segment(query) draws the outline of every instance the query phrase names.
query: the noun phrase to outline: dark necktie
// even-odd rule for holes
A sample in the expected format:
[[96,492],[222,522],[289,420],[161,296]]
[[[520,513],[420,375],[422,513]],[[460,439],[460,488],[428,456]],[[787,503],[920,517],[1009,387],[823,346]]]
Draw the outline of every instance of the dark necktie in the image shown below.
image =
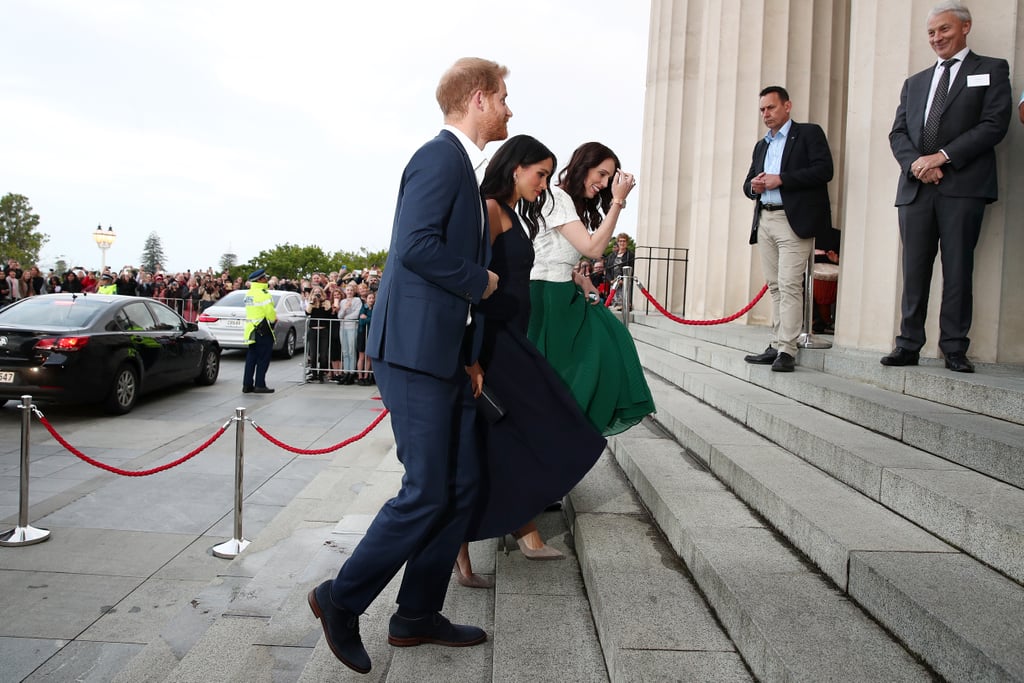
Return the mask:
[[933,96],[931,107],[923,131],[921,149],[922,154],[933,154],[939,150],[938,137],[940,122],[949,88],[951,66],[956,63],[958,59],[948,59],[941,63],[943,70]]

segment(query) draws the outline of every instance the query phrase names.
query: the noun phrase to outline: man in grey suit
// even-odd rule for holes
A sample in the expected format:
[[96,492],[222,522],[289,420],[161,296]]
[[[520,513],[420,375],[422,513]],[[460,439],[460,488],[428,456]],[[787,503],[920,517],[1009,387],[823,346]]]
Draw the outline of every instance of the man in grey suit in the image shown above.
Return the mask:
[[980,56],[967,49],[967,37],[972,25],[970,12],[958,2],[944,2],[930,11],[927,20],[928,41],[938,57],[936,64],[906,79],[890,137],[891,149],[901,168],[896,201],[903,252],[902,260],[904,284],[901,305],[902,325],[893,351],[880,360],[886,366],[916,365],[925,339],[924,329],[933,264],[940,247],[943,280],[939,346],[949,370],[973,373],[974,367],[966,355],[972,318],[974,252],[979,236],[986,205],[998,199],[995,148],[1007,132],[1012,110],[1007,60]]

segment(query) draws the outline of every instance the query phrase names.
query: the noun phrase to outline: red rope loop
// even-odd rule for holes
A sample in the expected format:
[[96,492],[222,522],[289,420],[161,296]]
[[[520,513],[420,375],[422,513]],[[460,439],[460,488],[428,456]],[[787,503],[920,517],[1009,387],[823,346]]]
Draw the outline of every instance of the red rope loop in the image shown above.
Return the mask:
[[360,433],[334,445],[325,448],[317,449],[302,449],[291,446],[270,435],[268,432],[254,422],[252,422],[254,428],[259,434],[275,445],[290,452],[302,455],[320,455],[332,452],[340,449],[363,438],[373,430],[387,415],[390,412],[385,408],[371,424],[370,424]]
[[609,293],[604,304],[606,308],[611,306],[617,289],[619,285],[619,279],[616,279],[613,283],[609,291]]
[[658,311],[670,319],[678,323],[689,325],[707,326],[726,323],[734,320],[740,317],[746,313],[756,305],[768,290],[768,286],[766,283],[757,295],[742,309],[730,316],[718,319],[702,321],[685,319],[674,315],[667,310],[656,300],[652,296],[642,285],[638,284],[640,291],[655,307]]
[[140,477],[155,474],[177,466],[196,456],[211,445],[226,432],[227,425],[223,426],[212,436],[208,440],[191,452],[174,461],[148,470],[136,471],[124,470],[98,461],[86,455],[75,448],[60,435],[56,431],[45,417],[39,414],[40,422],[61,445],[70,452],[87,463],[101,469],[126,477]]

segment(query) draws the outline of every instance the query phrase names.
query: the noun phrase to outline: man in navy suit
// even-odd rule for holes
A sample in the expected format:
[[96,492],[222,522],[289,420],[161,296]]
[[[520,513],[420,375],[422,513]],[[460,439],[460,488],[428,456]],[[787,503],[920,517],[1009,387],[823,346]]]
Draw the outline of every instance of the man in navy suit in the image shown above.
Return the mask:
[[791,372],[795,369],[796,345],[804,317],[803,288],[804,273],[814,246],[814,238],[832,227],[830,201],[826,184],[833,178],[833,161],[826,137],[820,126],[810,123],[798,123],[790,119],[792,104],[786,90],[779,86],[769,86],[760,92],[759,108],[763,121],[770,131],[755,146],[750,167],[743,186],[744,194],[755,201],[750,243],[758,245],[763,271],[772,301],[774,342],[763,353],[744,356],[747,363],[771,364],[773,372]]
[[924,329],[934,259],[940,247],[943,279],[939,346],[949,370],[973,373],[974,367],[966,356],[972,319],[974,250],[978,240],[986,205],[998,199],[995,148],[1006,134],[1013,109],[1006,60],[979,56],[967,49],[967,37],[972,25],[970,12],[958,2],[945,2],[935,7],[926,18],[929,43],[938,57],[936,64],[905,80],[890,137],[891,148],[901,170],[896,199],[902,245],[903,291],[901,302],[901,327],[892,352],[880,360],[884,366],[916,365],[925,339]]
[[483,378],[470,379],[467,368],[475,363],[482,339],[482,321],[477,321],[473,307],[496,290],[499,277],[485,267],[489,261],[489,231],[476,173],[486,163],[482,151],[487,142],[505,139],[511,112],[506,104],[505,67],[484,59],[461,58],[443,76],[435,93],[446,122],[443,131],[414,154],[402,175],[388,256],[366,345],[384,404],[389,409],[399,459],[405,468],[401,491],[383,506],[335,580],[327,580],[309,592],[308,603],[321,621],[329,647],[344,664],[363,674],[372,666],[359,635],[358,618],[405,564],[396,613],[390,619],[388,642],[396,647],[427,643],[464,647],[484,642],[487,634],[480,628],[453,624],[440,614],[459,547],[464,538],[476,498],[480,475],[474,428],[474,394]]

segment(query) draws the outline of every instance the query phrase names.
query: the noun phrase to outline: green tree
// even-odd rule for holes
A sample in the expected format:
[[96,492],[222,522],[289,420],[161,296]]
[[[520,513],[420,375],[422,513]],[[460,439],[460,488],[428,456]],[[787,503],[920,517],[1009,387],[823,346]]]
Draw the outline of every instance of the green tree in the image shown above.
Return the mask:
[[40,222],[40,217],[33,213],[27,197],[19,194],[9,193],[0,198],[0,250],[4,251],[0,255],[5,259],[15,259],[26,267],[37,262],[40,249],[49,240],[49,236],[36,230]]
[[280,277],[291,278],[300,277],[316,271],[327,271],[331,269],[332,258],[318,246],[301,246],[288,243],[267,250],[262,251],[241,269],[250,271],[260,268],[266,268],[269,274]]
[[230,271],[230,270],[237,265],[237,255],[231,252],[226,252],[221,257],[219,262],[220,272]]
[[158,235],[155,231],[150,233],[145,242],[141,258],[141,267],[148,272],[153,273],[157,271],[158,264],[162,264],[166,259],[162,244]]
[[68,267],[66,262],[63,258],[59,258],[56,262],[55,267],[55,271],[58,275],[62,277],[68,271]]

